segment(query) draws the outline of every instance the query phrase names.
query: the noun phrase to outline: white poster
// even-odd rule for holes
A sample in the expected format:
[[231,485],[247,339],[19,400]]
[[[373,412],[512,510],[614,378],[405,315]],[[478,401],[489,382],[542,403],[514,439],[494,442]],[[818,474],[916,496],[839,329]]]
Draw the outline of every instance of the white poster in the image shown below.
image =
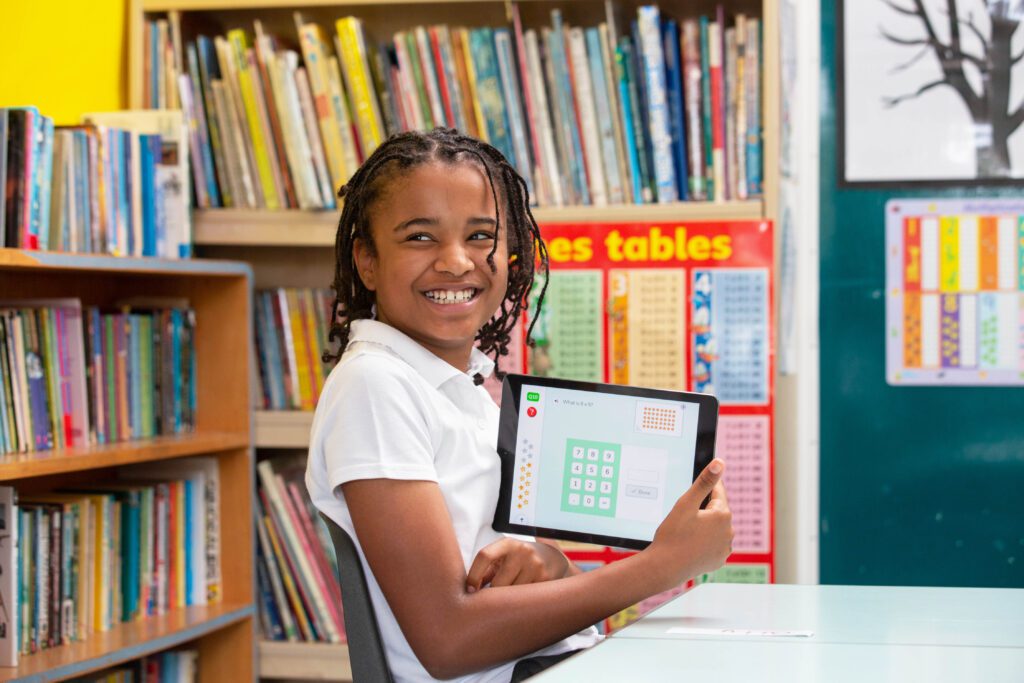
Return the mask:
[[1024,15],[1022,0],[845,0],[841,9],[841,94],[843,171],[846,182],[987,182],[1024,177],[1024,31],[1018,30]]

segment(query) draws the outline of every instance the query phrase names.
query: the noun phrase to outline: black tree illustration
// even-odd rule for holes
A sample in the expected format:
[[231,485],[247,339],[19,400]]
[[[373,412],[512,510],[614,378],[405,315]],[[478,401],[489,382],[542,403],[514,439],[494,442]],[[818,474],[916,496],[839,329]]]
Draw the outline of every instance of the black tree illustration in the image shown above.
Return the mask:
[[[942,78],[922,85],[916,92],[885,99],[886,106],[893,107],[941,86],[951,87],[964,102],[974,123],[977,177],[1005,177],[1011,174],[1008,139],[1024,121],[1024,102],[1011,110],[1010,99],[1011,68],[1024,58],[1024,50],[1015,56],[1011,51],[1011,42],[1024,14],[1024,0],[974,0],[989,17],[991,27],[987,37],[975,21],[973,12],[967,12],[964,18],[958,11],[956,0],[947,0],[944,20],[948,22],[949,42],[941,40],[936,30],[933,18],[926,9],[923,0],[913,0],[911,7],[904,7],[891,0],[881,0],[897,13],[918,18],[925,33],[924,37],[899,37],[881,29],[882,35],[897,45],[921,47],[920,51],[909,61],[896,68],[902,71],[930,53],[937,59],[942,72]],[[980,42],[981,54],[971,54],[964,49],[961,39],[961,30],[969,31]],[[975,92],[964,71],[967,64],[973,65],[980,73],[980,92]]]

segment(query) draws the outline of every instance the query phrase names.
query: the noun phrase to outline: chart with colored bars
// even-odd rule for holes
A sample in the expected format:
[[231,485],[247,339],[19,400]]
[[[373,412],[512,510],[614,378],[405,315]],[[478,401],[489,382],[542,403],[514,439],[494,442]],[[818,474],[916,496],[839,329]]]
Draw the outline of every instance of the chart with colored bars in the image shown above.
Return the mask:
[[890,200],[886,206],[886,317],[887,381],[896,385],[1024,385],[1024,200],[987,200]]
[[561,501],[561,510],[565,511],[609,517],[614,517],[616,513],[616,500],[621,458],[621,445],[617,444],[573,439],[568,439],[566,443],[565,468]]

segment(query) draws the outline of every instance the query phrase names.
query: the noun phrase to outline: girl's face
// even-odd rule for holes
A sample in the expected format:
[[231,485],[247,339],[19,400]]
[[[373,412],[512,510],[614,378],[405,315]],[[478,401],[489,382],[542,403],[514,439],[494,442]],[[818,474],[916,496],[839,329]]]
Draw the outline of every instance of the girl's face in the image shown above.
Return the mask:
[[[375,294],[378,320],[397,328],[446,361],[465,371],[477,332],[492,317],[506,295],[508,268],[508,248],[505,228],[496,236],[495,206],[485,172],[476,164],[467,162],[448,164],[434,162],[418,166],[391,181],[370,208],[370,226],[376,253],[361,239],[354,244],[355,261],[362,282]],[[498,236],[498,245],[494,255],[495,273],[486,260]]]

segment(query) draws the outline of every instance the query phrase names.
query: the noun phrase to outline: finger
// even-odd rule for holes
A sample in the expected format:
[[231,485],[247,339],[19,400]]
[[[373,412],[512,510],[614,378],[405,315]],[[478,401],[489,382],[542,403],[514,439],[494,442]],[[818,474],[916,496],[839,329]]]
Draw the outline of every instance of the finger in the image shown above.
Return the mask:
[[522,557],[517,554],[510,554],[505,556],[490,582],[490,587],[497,587],[514,585],[522,571],[523,567]]
[[677,505],[684,505],[697,508],[720,481],[724,467],[724,462],[716,458],[704,468],[687,491],[681,496]]
[[729,510],[724,483],[720,480],[714,487],[712,490],[709,502],[705,508],[707,510]]
[[474,559],[467,576],[466,583],[467,587],[478,591],[493,575],[495,567],[503,553],[503,548],[507,543],[509,539],[502,539],[491,544],[480,550]]

